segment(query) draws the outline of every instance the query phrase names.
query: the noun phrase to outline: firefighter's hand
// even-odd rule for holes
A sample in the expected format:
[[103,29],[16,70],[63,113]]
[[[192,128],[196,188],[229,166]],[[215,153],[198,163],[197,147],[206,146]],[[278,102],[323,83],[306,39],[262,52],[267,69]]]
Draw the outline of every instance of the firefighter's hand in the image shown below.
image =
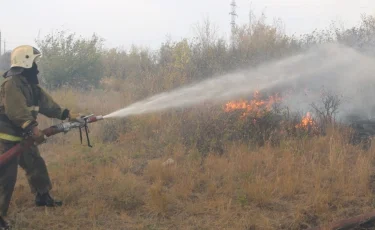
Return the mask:
[[36,126],[34,126],[32,130],[32,135],[31,137],[34,141],[35,145],[38,145],[43,143],[46,142],[47,138],[43,132]]
[[73,112],[74,111],[69,111],[69,113],[68,117],[70,122],[75,122],[84,123],[84,119],[83,118],[84,116],[82,114]]

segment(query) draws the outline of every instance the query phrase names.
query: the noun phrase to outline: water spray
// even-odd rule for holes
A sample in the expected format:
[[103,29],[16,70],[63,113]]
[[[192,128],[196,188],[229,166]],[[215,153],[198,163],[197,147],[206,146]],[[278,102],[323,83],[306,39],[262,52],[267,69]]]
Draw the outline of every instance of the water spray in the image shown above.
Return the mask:
[[[344,95],[337,118],[344,118],[353,113],[363,115],[362,119],[368,118],[375,110],[375,101],[368,99],[375,97],[375,76],[375,59],[356,50],[340,44],[326,44],[309,49],[305,52],[279,60],[265,63],[256,67],[204,80],[200,82],[158,94],[135,103],[103,117],[106,118],[118,118],[164,111],[172,109],[189,107],[207,102],[225,103],[230,100],[245,98],[250,100],[249,95],[253,95],[255,91],[270,95],[278,94],[285,99],[282,104],[293,111],[304,112],[309,111],[312,103],[321,99],[319,96],[322,89],[329,91],[336,95]],[[305,89],[313,93],[306,96]]]

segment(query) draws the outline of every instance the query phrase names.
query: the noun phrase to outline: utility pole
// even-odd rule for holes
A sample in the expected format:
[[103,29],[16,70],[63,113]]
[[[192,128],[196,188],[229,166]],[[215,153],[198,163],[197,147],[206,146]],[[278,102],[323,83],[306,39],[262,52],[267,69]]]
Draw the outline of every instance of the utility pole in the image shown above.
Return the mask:
[[4,55],[6,52],[6,40],[4,38]]
[[231,12],[229,13],[231,16],[231,37],[232,43],[232,47],[233,49],[235,45],[235,41],[236,25],[236,19],[237,15],[236,11],[237,5],[235,1],[236,0],[232,0],[231,5],[230,3],[231,8]]
[[252,7],[252,1],[250,4],[249,18],[249,22],[250,28],[252,26],[254,13]]

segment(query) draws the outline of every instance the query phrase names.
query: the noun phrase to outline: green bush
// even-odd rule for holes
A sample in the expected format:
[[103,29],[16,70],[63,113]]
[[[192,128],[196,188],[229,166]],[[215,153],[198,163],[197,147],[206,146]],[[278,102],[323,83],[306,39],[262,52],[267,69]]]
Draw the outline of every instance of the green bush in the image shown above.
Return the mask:
[[10,53],[8,52],[2,55],[0,55],[0,73],[2,77],[2,74],[10,68]]
[[78,38],[73,34],[68,34],[64,31],[48,35],[43,39],[37,41],[37,44],[43,55],[39,66],[41,71],[40,77],[49,88],[55,88],[67,85],[86,89],[99,84],[100,80],[103,76],[103,71],[101,59],[102,51],[102,40],[98,36],[94,35],[89,39]]

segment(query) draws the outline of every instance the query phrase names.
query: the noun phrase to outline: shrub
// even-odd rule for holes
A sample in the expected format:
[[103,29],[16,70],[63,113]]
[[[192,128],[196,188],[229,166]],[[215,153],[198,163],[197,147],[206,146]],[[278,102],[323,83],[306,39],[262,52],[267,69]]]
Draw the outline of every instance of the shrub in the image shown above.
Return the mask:
[[43,55],[43,57],[40,62],[40,66],[41,72],[40,77],[48,87],[55,88],[66,85],[86,89],[93,86],[98,86],[103,74],[102,64],[100,59],[102,50],[102,40],[98,36],[94,35],[90,39],[76,38],[75,34],[68,34],[63,31],[48,35],[43,39],[37,40],[37,44]]

